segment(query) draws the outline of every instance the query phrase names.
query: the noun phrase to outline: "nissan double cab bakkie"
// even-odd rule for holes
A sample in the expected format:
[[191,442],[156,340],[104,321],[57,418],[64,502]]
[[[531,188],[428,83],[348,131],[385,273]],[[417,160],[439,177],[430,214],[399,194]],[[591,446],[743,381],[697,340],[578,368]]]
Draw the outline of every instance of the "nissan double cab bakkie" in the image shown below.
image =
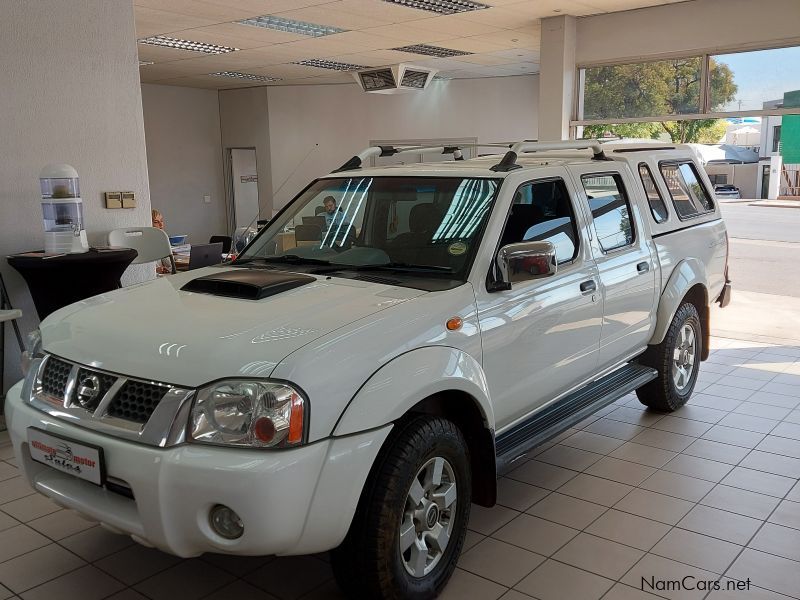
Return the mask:
[[[518,143],[501,154],[463,160],[462,148],[369,148],[339,170],[310,184],[261,231],[235,261],[138,284],[65,307],[44,320],[27,356],[27,377],[9,391],[5,412],[18,463],[34,489],[139,542],[186,558],[208,552],[242,555],[296,555],[332,550],[332,565],[341,588],[353,598],[433,598],[442,590],[454,569],[464,541],[471,504],[494,505],[497,478],[537,446],[632,391],[651,411],[676,411],[688,401],[709,348],[709,305],[730,301],[727,234],[709,181],[690,148],[581,142]],[[369,159],[403,152],[452,154],[456,161],[366,168]]]

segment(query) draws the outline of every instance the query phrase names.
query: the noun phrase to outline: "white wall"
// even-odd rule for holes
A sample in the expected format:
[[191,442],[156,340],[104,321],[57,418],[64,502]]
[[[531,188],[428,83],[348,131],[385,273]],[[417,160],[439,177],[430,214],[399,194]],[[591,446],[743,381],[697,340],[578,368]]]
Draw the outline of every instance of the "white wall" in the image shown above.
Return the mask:
[[[104,244],[107,232],[115,227],[150,224],[150,205],[133,10],[131,0],[1,0],[0,13],[0,141],[0,256],[43,247],[42,221],[38,175],[44,165],[54,162],[67,162],[79,171],[87,233],[92,245]],[[23,330],[31,330],[37,322],[29,293],[20,276],[1,259],[0,268],[9,287],[13,303],[24,310]],[[135,191],[139,205],[133,210],[105,210],[102,191],[129,190]],[[6,387],[19,376],[18,351],[12,336],[6,336]],[[152,269],[133,269],[133,279],[147,277]]]
[[223,149],[232,148],[255,148],[258,168],[258,189],[261,214],[271,216],[273,207],[272,198],[271,155],[270,120],[268,116],[268,101],[267,86],[232,90],[219,91],[219,102],[222,143]]
[[[245,227],[255,225],[254,221],[261,218],[259,200],[257,179],[257,159],[255,151],[251,149],[231,149],[231,173],[233,186],[235,223],[236,227]],[[255,181],[250,180],[251,175],[256,177]],[[263,216],[263,218],[270,218],[272,214]]]
[[720,49],[770,46],[800,39],[800,0],[696,0],[679,3],[578,19],[576,58],[578,64],[609,62],[670,54]]
[[[268,88],[272,180],[275,190],[274,209],[280,208],[314,178],[332,171],[376,139],[420,139],[477,137],[482,143],[537,138],[538,76],[521,76],[465,80],[435,81],[424,92],[393,95],[369,94],[362,92],[357,85],[273,86]],[[262,163],[259,153],[259,168]]]
[[[167,230],[170,234],[188,234],[191,243],[206,243],[211,235],[226,234],[227,230],[222,161],[218,95],[216,91],[164,85],[143,84],[142,97],[151,200],[152,206],[160,210],[164,216]],[[211,203],[203,202],[206,195],[210,196]]]

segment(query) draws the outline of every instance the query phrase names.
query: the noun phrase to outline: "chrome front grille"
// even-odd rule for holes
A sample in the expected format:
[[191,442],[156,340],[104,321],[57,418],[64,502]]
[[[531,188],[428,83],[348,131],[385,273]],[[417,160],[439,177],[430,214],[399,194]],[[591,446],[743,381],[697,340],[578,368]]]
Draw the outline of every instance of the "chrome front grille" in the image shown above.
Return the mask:
[[56,399],[64,397],[72,365],[55,357],[51,357],[45,364],[41,377],[41,386],[44,393]]
[[140,423],[146,423],[165,394],[169,390],[160,384],[151,384],[134,380],[128,380],[121,388],[119,392],[109,405],[108,414],[117,417]]
[[193,390],[181,388],[167,384],[133,378],[74,363],[48,354],[37,367],[29,399],[33,406],[55,417],[67,420],[77,425],[108,434],[156,446],[168,446],[182,441],[193,394]]

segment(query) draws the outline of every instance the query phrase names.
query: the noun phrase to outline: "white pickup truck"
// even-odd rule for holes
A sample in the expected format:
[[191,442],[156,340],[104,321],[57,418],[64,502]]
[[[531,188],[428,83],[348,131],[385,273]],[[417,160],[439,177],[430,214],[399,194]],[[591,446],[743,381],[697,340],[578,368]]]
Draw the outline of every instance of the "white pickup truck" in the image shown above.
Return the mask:
[[517,143],[502,156],[367,169],[366,159],[403,152],[461,154],[458,148],[371,148],[352,158],[339,170],[310,184],[272,220],[233,262],[147,282],[75,303],[47,317],[28,359],[28,375],[9,392],[5,410],[17,461],[34,489],[134,540],[185,557],[211,552],[245,555],[316,553],[329,550],[339,585],[353,598],[432,598],[442,590],[454,569],[463,544],[471,504],[494,505],[497,476],[533,448],[632,390],[653,411],[673,411],[687,402],[708,349],[710,302],[729,303],[727,234],[709,181],[688,147],[629,146],[579,142]]

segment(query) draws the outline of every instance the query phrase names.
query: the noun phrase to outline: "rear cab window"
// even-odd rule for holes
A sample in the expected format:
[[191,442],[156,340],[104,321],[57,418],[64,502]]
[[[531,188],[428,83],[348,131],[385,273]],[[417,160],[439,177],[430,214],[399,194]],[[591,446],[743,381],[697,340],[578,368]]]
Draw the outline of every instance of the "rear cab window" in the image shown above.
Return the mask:
[[678,217],[682,220],[690,219],[714,211],[715,205],[710,195],[703,185],[693,162],[689,160],[673,162],[663,162],[659,164],[661,173],[665,181]]
[[646,163],[640,163],[638,167],[639,174],[647,197],[649,206],[652,216],[656,223],[662,223],[666,221],[669,215],[667,207],[662,196],[656,185],[649,167]]
[[631,207],[621,177],[619,173],[602,173],[581,175],[581,181],[586,194],[593,219],[593,224],[601,249],[607,252],[632,245],[635,239],[635,233],[631,215]]

